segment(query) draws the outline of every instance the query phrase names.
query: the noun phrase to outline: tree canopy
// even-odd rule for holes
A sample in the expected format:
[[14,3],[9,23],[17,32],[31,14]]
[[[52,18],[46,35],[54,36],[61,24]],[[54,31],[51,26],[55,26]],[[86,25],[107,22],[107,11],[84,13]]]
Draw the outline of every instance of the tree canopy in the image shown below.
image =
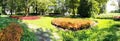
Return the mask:
[[[70,12],[71,12],[73,16],[74,14],[74,16],[79,13],[86,13],[87,11],[92,11],[94,12],[90,12],[95,14],[95,11],[97,15],[101,10],[101,9],[105,9],[103,8],[106,3],[108,0],[0,0],[0,6],[2,7],[2,11],[6,12],[4,11],[7,9],[11,11],[11,15],[13,11],[14,12],[23,12],[27,15],[29,15],[30,11],[30,7],[34,7],[31,9],[33,9],[33,13],[37,12],[35,13],[37,14],[42,12],[42,14],[46,14],[44,13],[48,11],[52,11],[53,10],[55,12],[61,13],[64,14],[64,13],[69,11]],[[51,10],[50,9],[50,7],[53,7],[53,9]],[[87,13],[89,14],[91,13],[89,12]]]

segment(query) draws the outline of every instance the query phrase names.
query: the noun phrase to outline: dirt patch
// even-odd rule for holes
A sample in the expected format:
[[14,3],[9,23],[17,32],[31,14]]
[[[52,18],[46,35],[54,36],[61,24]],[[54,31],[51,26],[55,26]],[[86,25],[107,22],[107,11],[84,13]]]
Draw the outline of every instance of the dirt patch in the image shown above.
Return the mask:
[[86,29],[90,27],[92,27],[90,26],[94,24],[94,21],[90,20],[82,19],[78,19],[66,18],[55,18],[57,19],[53,19],[51,23],[56,26],[61,28],[66,29],[75,30]]
[[0,33],[0,41],[20,41],[23,31],[21,27],[19,27],[21,26],[15,23],[10,23],[10,24],[7,28],[3,29]]

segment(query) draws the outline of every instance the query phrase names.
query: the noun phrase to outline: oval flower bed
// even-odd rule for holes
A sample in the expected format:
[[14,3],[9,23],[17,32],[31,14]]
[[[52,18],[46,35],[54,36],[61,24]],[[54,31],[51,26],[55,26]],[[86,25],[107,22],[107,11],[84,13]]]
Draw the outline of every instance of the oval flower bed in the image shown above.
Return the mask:
[[52,24],[58,27],[60,27],[66,29],[74,30],[85,29],[89,28],[90,26],[94,24],[94,21],[90,20],[82,19],[78,19],[66,18],[57,18],[52,20]]
[[3,29],[0,33],[0,41],[20,41],[21,35],[22,37],[23,32],[22,28],[17,24],[15,23],[11,23],[7,28]]

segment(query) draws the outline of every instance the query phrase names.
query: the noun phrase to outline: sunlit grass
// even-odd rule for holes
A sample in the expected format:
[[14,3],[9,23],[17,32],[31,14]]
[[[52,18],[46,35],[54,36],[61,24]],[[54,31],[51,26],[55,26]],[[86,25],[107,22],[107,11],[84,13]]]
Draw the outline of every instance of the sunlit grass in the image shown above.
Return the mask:
[[[50,29],[60,35],[58,36],[61,37],[60,41],[62,38],[62,41],[98,41],[96,40],[105,41],[113,41],[120,40],[119,35],[120,37],[119,33],[120,35],[119,31],[120,33],[120,30],[117,30],[117,27],[116,29],[114,25],[116,24],[119,25],[120,23],[120,21],[115,21],[111,19],[91,19],[97,21],[98,23],[96,26],[88,29],[80,30],[76,31],[72,31],[68,30],[69,31],[59,30],[51,24],[51,20],[55,18],[51,17],[41,17],[40,19],[36,20],[24,20],[22,21],[28,24],[34,24],[38,26],[40,28],[46,29]],[[58,39],[57,41],[59,41]]]
[[97,25],[98,28],[100,29],[109,28],[112,24],[113,26],[114,21],[110,19],[97,19],[98,24]]
[[51,17],[40,17],[40,19],[34,20],[24,20],[22,21],[28,24],[32,24],[38,26],[38,28],[48,29],[57,30],[55,28],[51,23],[51,22],[53,18]]

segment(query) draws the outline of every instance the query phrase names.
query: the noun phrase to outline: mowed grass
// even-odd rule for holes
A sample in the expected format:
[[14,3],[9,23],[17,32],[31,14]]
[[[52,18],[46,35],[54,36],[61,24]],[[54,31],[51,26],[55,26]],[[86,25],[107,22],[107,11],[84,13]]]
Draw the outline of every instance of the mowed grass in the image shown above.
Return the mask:
[[110,26],[114,24],[115,20],[114,22],[112,19],[96,19],[98,23],[97,26],[99,29],[109,28]]
[[45,29],[56,30],[55,26],[52,25],[51,22],[53,18],[51,17],[40,17],[40,19],[34,20],[23,20],[23,22],[25,22],[27,24],[31,24],[35,25],[39,28]]
[[[47,28],[50,29],[54,29],[55,28],[56,30],[55,25],[54,27],[51,23],[52,19],[55,19],[52,17],[40,17],[40,19],[34,20],[24,20],[22,21],[28,24],[33,24],[39,27]],[[107,26],[113,25],[115,21],[114,21],[111,19],[92,19],[95,20],[99,23],[97,23],[97,27],[101,29],[104,28],[110,28]],[[117,24],[119,22],[118,20]]]
[[[37,26],[39,27],[37,28],[48,29],[52,30],[52,31],[57,33],[58,35],[59,33],[59,37],[61,37],[60,41],[62,38],[62,41],[120,41],[120,21],[115,21],[111,19],[91,19],[97,21],[98,22],[97,25],[89,29],[80,30],[76,31],[66,30],[68,31],[64,30],[60,30],[55,27],[51,24],[51,20],[55,18],[52,17],[40,17],[40,19],[36,20],[23,20],[23,22],[25,22],[27,24],[33,24]],[[55,40],[58,41],[60,40]]]

